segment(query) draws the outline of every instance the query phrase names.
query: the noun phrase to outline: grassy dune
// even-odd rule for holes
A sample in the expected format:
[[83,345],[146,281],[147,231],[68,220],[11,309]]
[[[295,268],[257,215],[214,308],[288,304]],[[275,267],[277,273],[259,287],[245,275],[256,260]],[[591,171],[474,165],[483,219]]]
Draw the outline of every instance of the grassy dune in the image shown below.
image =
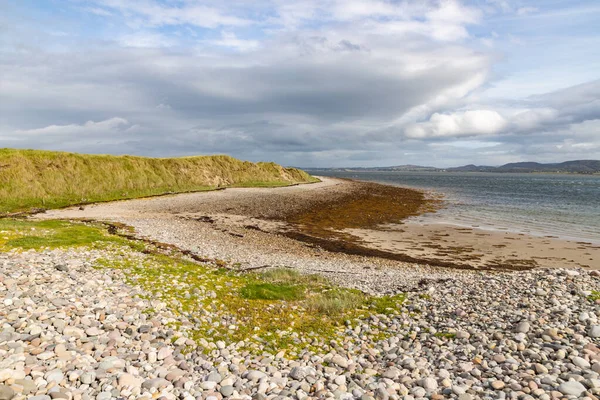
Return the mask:
[[0,149],[0,213],[26,211],[35,208],[57,208],[75,204],[141,197],[169,193],[209,190],[217,187],[236,186],[268,187],[313,182],[314,178],[301,170],[282,167],[273,163],[254,163],[238,160],[225,155],[175,158],[150,158],[129,156],[92,155],[32,150]]

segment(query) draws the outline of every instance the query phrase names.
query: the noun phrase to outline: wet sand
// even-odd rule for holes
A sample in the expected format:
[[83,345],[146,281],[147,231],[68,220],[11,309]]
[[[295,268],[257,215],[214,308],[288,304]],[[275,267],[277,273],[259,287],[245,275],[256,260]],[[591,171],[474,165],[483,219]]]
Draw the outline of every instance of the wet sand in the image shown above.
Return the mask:
[[417,259],[436,260],[468,264],[475,268],[495,267],[500,268],[509,265],[516,269],[524,269],[534,267],[578,267],[600,269],[600,246],[587,242],[579,242],[566,240],[555,237],[541,237],[522,234],[461,227],[445,224],[430,224],[424,225],[408,221],[400,225],[390,225],[378,230],[368,229],[351,229],[345,231],[355,236],[368,247],[395,253],[402,253]]
[[[600,246],[554,238],[472,229],[440,224],[419,225],[409,218],[440,207],[439,201],[429,199],[420,191],[370,183],[324,178],[322,183],[280,188],[227,189],[222,191],[186,194],[93,205],[82,209],[74,208],[50,211],[35,218],[91,219],[116,221],[134,226],[142,236],[168,243],[183,242],[187,248],[196,248],[212,257],[248,266],[271,265],[296,257],[301,263],[317,266],[325,258],[332,260],[338,257],[345,262],[352,256],[357,263],[361,260],[384,260],[391,267],[421,266],[481,270],[521,270],[539,267],[578,267],[600,269]],[[251,265],[246,260],[254,260]]]

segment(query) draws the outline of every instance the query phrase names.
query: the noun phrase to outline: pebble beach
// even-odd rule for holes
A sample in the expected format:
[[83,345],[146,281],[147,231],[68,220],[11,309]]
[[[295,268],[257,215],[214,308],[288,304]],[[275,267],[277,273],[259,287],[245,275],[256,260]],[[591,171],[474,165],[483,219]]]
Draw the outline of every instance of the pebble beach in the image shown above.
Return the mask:
[[[212,271],[224,265],[235,274],[244,274],[251,270],[281,267],[324,276],[336,285],[375,295],[403,293],[403,303],[391,311],[346,318],[331,336],[293,333],[291,349],[274,349],[254,334],[242,340],[213,340],[210,335],[194,335],[210,326],[227,326],[234,331],[241,324],[214,306],[221,292],[208,286],[193,286],[189,275],[158,276],[151,291],[140,268],[151,257],[144,251],[124,247],[11,250],[0,253],[0,399],[244,399],[263,400],[304,399],[383,400],[418,399],[596,399],[600,397],[600,273],[594,269],[536,268],[516,271],[459,269],[328,251],[283,235],[286,225],[271,216],[258,213],[265,198],[313,197],[316,190],[350,190],[332,180],[315,185],[273,189],[239,189],[115,203],[54,211],[36,215],[36,219],[78,219],[111,221],[131,227],[136,237],[177,246],[191,262],[201,256],[210,265],[191,274],[210,279]],[[219,274],[219,287],[233,292],[237,286]],[[241,213],[249,201],[259,206]],[[193,313],[186,305],[190,298],[194,304]]]

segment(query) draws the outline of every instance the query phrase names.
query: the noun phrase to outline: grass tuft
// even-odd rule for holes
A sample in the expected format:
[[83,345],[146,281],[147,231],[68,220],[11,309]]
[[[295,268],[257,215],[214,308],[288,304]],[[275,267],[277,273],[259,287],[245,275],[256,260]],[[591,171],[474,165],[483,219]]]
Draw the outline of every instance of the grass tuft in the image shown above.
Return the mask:
[[345,289],[333,289],[312,297],[307,300],[306,307],[311,312],[332,316],[339,315],[348,311],[357,309],[363,305],[365,300],[365,295],[358,291]]
[[302,299],[305,297],[304,292],[304,288],[301,286],[281,284],[265,283],[252,283],[241,288],[240,293],[243,298],[253,300],[278,300],[293,301]]

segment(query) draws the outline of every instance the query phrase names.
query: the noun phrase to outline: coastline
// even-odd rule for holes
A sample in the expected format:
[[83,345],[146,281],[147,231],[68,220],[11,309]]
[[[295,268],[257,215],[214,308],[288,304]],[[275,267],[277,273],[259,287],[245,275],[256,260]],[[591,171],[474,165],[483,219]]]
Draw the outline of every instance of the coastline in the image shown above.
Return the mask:
[[[214,192],[196,193],[92,205],[81,210],[77,208],[50,211],[33,217],[44,219],[85,219],[108,220],[132,226],[140,236],[171,244],[198,254],[204,258],[226,261],[243,269],[275,265],[287,265],[311,270],[343,271],[348,268],[355,274],[361,274],[361,264],[367,262],[366,268],[409,269],[419,268],[475,270],[523,270],[536,267],[599,268],[600,247],[587,243],[548,238],[439,225],[422,226],[411,222],[411,217],[434,211],[440,206],[440,202],[426,197],[423,191],[371,183],[323,177],[320,183],[282,188],[258,189],[235,188]],[[307,266],[322,264],[326,260],[328,265],[321,268]],[[395,284],[382,284],[391,291]]]
[[[599,271],[557,268],[538,268],[520,271],[489,271],[443,268],[329,251],[285,236],[291,219],[323,205],[324,195],[341,200],[355,192],[355,182],[329,180],[312,186],[275,189],[237,189],[122,202],[48,212],[32,217],[38,221],[4,220],[0,238],[0,309],[0,354],[0,391],[7,399],[45,398],[96,399],[212,399],[271,400],[285,397],[302,400],[316,398],[376,400],[418,398],[472,400],[497,397],[596,398],[600,391],[596,377],[600,372],[600,314]],[[95,220],[112,220],[108,235],[103,224],[85,221],[85,215]],[[82,220],[78,222],[48,220],[57,217]],[[345,210],[332,208],[325,215]]]

